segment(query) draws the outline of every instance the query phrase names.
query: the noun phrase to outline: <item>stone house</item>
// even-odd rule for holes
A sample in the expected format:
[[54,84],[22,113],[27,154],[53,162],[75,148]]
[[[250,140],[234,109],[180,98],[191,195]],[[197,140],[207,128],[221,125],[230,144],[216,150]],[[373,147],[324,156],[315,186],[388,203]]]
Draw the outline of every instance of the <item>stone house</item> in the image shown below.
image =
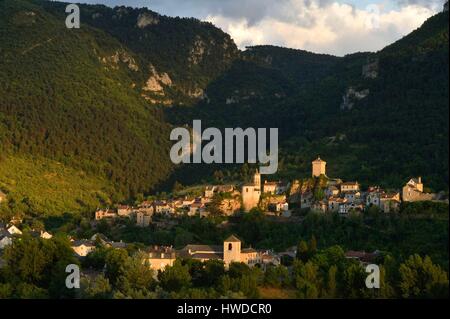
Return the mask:
[[355,182],[345,182],[340,185],[340,191],[343,192],[356,191],[354,192],[360,191],[360,186],[358,182],[357,181]]
[[400,207],[401,201],[400,197],[400,193],[396,192],[397,193],[383,193],[380,198],[380,210],[386,213],[398,211]]
[[115,218],[118,216],[117,213],[112,210],[108,209],[100,209],[95,212],[95,220],[101,220],[107,218]]
[[409,202],[422,201],[430,201],[436,199],[436,194],[430,193],[424,193],[423,185],[421,177],[417,177],[419,178],[413,178],[409,180],[403,188],[402,191],[402,197],[403,201]]
[[167,265],[172,267],[176,259],[176,251],[172,247],[164,246],[150,246],[145,251],[145,262],[147,262],[150,268],[155,271],[163,271]]
[[9,234],[14,235],[22,235],[22,231],[14,225],[11,225],[6,229]]
[[302,192],[300,195],[300,208],[303,209],[311,208],[312,203],[313,205],[314,200],[314,196],[312,192],[310,191],[305,191],[307,192]]
[[277,188],[278,182],[265,181],[263,187],[263,192],[269,194],[275,194]]
[[0,229],[0,250],[2,250],[7,246],[12,244],[13,238],[11,237],[13,237],[8,231]]
[[150,224],[152,220],[152,215],[148,214],[147,213],[142,211],[138,211],[136,214],[136,225],[139,227],[148,227]]
[[328,203],[324,200],[320,201],[318,201],[313,203],[311,206],[311,210],[313,210],[317,212],[321,212],[325,213],[327,211],[328,207]]
[[327,197],[338,197],[340,193],[340,192],[339,188],[334,185],[329,185],[325,191],[326,198]]
[[343,205],[347,203],[347,200],[344,198],[334,197],[330,197],[328,200],[328,211],[335,212],[339,212],[346,209],[345,206],[343,208],[339,208]]
[[119,205],[117,209],[117,212],[118,216],[123,217],[129,217],[133,212],[134,211],[133,207],[126,205]]
[[381,196],[384,192],[380,187],[376,186],[371,186],[370,188],[369,186],[366,196],[366,201],[365,199],[366,206],[370,207],[371,206],[375,206],[380,207],[380,200]]
[[90,252],[94,251],[96,248],[94,241],[88,240],[77,240],[72,242],[71,246],[75,253],[78,257],[83,257],[87,256]]
[[343,192],[343,195],[346,200],[347,198],[347,202],[352,203],[359,202],[361,198],[361,193],[358,191],[345,191],[347,192]]

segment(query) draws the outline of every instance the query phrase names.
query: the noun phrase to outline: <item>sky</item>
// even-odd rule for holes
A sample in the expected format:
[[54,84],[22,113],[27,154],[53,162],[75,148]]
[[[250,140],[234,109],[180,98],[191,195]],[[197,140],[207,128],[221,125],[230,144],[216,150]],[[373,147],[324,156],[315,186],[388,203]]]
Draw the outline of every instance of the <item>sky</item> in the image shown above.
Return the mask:
[[377,51],[401,38],[420,26],[426,19],[442,10],[445,0],[80,0],[76,2],[104,4],[110,6],[123,5],[135,7],[146,7],[161,14],[170,16],[191,17],[210,22],[230,34],[238,46],[243,49],[247,46],[268,44],[342,56],[346,54],[362,51]]

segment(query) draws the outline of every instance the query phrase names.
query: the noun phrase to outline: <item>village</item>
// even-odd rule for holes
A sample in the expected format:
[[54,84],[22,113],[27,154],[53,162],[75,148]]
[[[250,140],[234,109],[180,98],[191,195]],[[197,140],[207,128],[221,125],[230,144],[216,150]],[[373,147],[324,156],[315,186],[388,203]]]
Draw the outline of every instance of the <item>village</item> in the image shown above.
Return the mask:
[[[98,209],[94,215],[93,224],[103,221],[108,222],[120,219],[132,220],[137,227],[144,228],[152,226],[159,228],[169,228],[175,226],[179,216],[209,218],[213,211],[219,211],[222,216],[232,216],[236,214],[244,214],[256,209],[263,212],[266,216],[288,222],[296,218],[294,211],[311,211],[322,214],[335,213],[344,218],[352,214],[358,214],[369,208],[374,207],[382,214],[395,213],[399,210],[401,202],[430,201],[448,201],[443,194],[425,193],[421,177],[411,178],[403,187],[401,191],[386,191],[375,185],[363,190],[357,181],[345,182],[338,178],[327,178],[326,163],[320,156],[312,162],[311,178],[303,180],[284,183],[280,181],[263,181],[258,170],[254,173],[252,182],[239,185],[208,185],[204,187],[203,195],[199,197],[174,198],[166,200],[143,201],[135,207],[127,205],[119,205],[114,209]],[[149,246],[144,251],[148,263],[153,270],[162,271],[168,266],[172,266],[177,258],[189,258],[201,261],[222,260],[227,268],[232,262],[240,262],[252,267],[257,265],[264,269],[269,265],[279,265],[284,255],[295,259],[296,247],[292,247],[283,252],[275,252],[269,248],[265,249],[244,248],[240,239],[236,235],[232,235],[218,245],[189,244],[178,250],[171,246]],[[92,252],[100,245],[116,249],[125,249],[128,244],[122,241],[116,242],[110,240],[98,232],[89,239],[70,239],[75,256],[82,259]],[[0,268],[1,266],[1,252],[17,238],[21,236],[20,220],[13,220],[7,225],[0,224]],[[347,251],[346,257],[365,263],[375,258],[377,252],[369,253],[358,251]],[[31,232],[33,236],[48,239],[53,235],[43,230]]]
[[378,186],[369,186],[366,190],[362,190],[360,184],[356,181],[344,181],[338,178],[328,178],[326,172],[326,162],[319,157],[312,162],[311,178],[302,181],[284,182],[263,180],[258,170],[254,173],[252,182],[239,185],[208,185],[204,187],[203,195],[199,197],[189,197],[173,198],[166,200],[143,201],[136,207],[125,205],[120,205],[115,209],[100,209],[95,212],[95,220],[111,219],[125,217],[134,219],[138,227],[148,227],[152,222],[152,217],[159,215],[174,216],[181,215],[207,217],[211,215],[211,205],[216,195],[222,195],[218,209],[223,216],[231,216],[238,213],[249,212],[253,209],[259,209],[269,216],[277,216],[287,218],[292,217],[292,207],[303,210],[308,210],[325,213],[330,212],[336,212],[345,217],[352,213],[359,213],[370,207],[377,207],[381,212],[386,213],[397,212],[402,201],[408,202],[423,201],[447,201],[444,194],[426,193],[421,177],[411,178],[403,187],[401,191],[386,191]]

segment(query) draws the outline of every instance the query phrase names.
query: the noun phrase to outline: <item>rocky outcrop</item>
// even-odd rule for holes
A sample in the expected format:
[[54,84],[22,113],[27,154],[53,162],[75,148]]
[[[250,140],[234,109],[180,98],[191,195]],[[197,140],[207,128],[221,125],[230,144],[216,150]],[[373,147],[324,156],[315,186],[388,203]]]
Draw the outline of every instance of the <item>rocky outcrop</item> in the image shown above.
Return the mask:
[[[263,100],[268,97],[270,98],[272,96],[264,95],[263,93],[256,91],[246,91],[244,92],[239,90],[235,90],[232,95],[226,98],[225,101],[226,105],[235,104],[251,100]],[[273,94],[273,98],[274,97],[278,99],[285,97],[285,94],[282,92],[277,92]]]
[[235,198],[231,199],[225,199],[220,203],[220,207],[219,208],[222,213],[227,216],[233,215],[234,213],[239,211],[241,208],[241,201],[238,199],[240,198]]
[[101,58],[102,63],[106,64],[110,66],[114,69],[118,69],[119,67],[119,63],[121,62],[127,65],[127,67],[131,70],[135,72],[139,71],[139,68],[136,62],[133,57],[130,56],[127,52],[123,51],[116,51],[112,56],[106,57]]
[[343,96],[343,100],[340,106],[341,110],[350,110],[354,107],[355,103],[356,102],[365,98],[369,95],[370,92],[369,89],[357,90],[352,87],[350,87]]
[[156,93],[163,95],[164,95],[164,86],[172,86],[172,81],[170,77],[167,73],[163,73],[159,74],[153,65],[149,65],[150,72],[150,76],[147,81],[143,89],[145,91]]
[[172,87],[173,83],[170,77],[167,73],[163,72],[159,73],[153,65],[149,66],[150,75],[142,89],[143,91],[142,95],[146,100],[152,104],[170,105],[174,102],[170,99],[165,98],[166,95],[165,90],[168,87]]
[[141,94],[141,97],[145,99],[148,103],[156,105],[163,105],[168,106],[173,105],[174,101],[172,99],[168,99],[156,98],[150,97],[144,94]]
[[136,26],[141,29],[145,28],[149,26],[156,25],[159,23],[159,18],[155,15],[153,15],[147,12],[142,12],[144,13],[140,13],[137,19],[137,23]]
[[202,61],[206,51],[207,47],[203,40],[199,37],[197,36],[192,47],[188,58],[188,62],[192,65],[196,65],[200,63]]
[[368,59],[368,60],[367,64],[363,65],[362,70],[362,75],[364,78],[373,79],[374,79],[378,77],[379,69],[379,61],[376,57],[376,59]]
[[37,16],[35,12],[31,11],[22,11],[18,12],[14,15],[12,20],[15,25],[22,26],[29,26],[34,25],[37,21]]
[[121,19],[125,16],[129,14],[129,9],[127,7],[123,6],[119,7],[117,7],[114,9],[115,13],[112,17],[112,19],[116,20],[120,20]]

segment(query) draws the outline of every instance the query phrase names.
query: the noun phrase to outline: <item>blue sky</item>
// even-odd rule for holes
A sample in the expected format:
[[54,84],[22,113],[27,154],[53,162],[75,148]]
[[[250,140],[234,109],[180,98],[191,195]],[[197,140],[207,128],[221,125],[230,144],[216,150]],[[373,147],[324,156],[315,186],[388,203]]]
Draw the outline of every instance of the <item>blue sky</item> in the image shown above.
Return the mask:
[[313,52],[334,54],[339,56],[359,51],[376,51],[393,42],[420,26],[425,20],[442,9],[444,0],[77,0],[86,3],[99,3],[111,6],[122,5],[137,7],[145,6],[156,12],[170,16],[195,17],[201,20],[210,21],[231,35],[240,48],[250,45],[269,44],[308,50]]

